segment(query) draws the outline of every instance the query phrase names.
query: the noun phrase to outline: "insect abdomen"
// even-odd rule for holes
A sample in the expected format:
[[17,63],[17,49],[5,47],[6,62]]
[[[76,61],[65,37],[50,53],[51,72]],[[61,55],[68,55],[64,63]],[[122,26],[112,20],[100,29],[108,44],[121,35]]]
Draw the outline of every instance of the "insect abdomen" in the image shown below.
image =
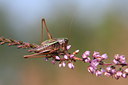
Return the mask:
[[60,45],[59,42],[57,42],[53,44],[49,44],[43,45],[37,48],[30,50],[31,52],[40,53],[49,52],[54,50],[55,49],[60,49]]

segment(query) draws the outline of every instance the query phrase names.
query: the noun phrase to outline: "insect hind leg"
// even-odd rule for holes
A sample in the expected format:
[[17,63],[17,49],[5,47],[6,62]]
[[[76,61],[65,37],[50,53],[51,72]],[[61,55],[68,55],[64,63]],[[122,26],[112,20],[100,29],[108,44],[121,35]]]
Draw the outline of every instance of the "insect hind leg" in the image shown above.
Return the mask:
[[[36,54],[26,55],[25,54],[24,58],[35,58],[46,57],[50,57],[52,56],[47,56],[43,55],[42,57],[42,53],[34,53]],[[40,57],[40,55],[41,55],[41,56]]]
[[50,39],[52,39],[52,35],[50,33],[46,24],[46,22],[44,18],[42,20],[42,41],[43,39],[43,30],[45,26],[46,30],[49,40]]

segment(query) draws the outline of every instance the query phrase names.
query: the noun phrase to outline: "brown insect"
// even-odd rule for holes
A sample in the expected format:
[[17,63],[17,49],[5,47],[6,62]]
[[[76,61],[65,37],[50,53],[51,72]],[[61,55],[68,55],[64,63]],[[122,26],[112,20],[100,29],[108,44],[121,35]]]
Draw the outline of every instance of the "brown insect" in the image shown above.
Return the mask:
[[34,58],[41,57],[52,57],[62,55],[66,55],[64,54],[69,55],[67,48],[68,42],[68,38],[53,38],[49,31],[47,26],[46,23],[45,19],[42,19],[42,34],[45,27],[46,28],[47,36],[48,36],[48,40],[43,41],[40,46],[39,46],[36,48],[30,50],[28,51],[33,52],[36,54],[29,55],[25,55],[24,58],[29,58],[36,57]]

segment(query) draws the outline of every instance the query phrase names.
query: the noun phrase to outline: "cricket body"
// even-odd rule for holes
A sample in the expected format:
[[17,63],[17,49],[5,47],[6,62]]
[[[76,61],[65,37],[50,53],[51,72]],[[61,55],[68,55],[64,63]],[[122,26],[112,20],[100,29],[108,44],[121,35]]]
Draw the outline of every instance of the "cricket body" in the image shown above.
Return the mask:
[[68,52],[67,48],[68,42],[68,38],[52,38],[52,36],[49,31],[47,26],[46,23],[45,19],[42,19],[42,35],[43,33],[44,26],[46,29],[46,31],[49,39],[44,41],[45,42],[42,42],[40,46],[36,48],[30,50],[28,51],[33,52],[36,54],[29,55],[25,55],[24,58],[31,58],[34,57],[32,58],[41,57],[54,57],[56,55],[60,55],[67,54],[68,56],[68,54],[67,50]]

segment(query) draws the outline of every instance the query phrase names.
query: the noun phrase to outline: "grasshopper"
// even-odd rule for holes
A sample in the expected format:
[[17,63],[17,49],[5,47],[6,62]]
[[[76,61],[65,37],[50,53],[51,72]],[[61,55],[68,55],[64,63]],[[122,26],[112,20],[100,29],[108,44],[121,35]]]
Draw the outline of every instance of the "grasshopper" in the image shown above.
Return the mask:
[[36,54],[29,55],[25,55],[24,58],[33,58],[36,57],[34,58],[41,57],[52,57],[60,55],[65,55],[63,54],[69,55],[67,48],[68,42],[68,38],[53,38],[50,32],[49,31],[47,26],[46,23],[45,19],[42,19],[42,35],[43,33],[44,28],[46,28],[47,36],[48,36],[48,40],[43,41],[39,47],[29,50],[30,52],[34,52]]

